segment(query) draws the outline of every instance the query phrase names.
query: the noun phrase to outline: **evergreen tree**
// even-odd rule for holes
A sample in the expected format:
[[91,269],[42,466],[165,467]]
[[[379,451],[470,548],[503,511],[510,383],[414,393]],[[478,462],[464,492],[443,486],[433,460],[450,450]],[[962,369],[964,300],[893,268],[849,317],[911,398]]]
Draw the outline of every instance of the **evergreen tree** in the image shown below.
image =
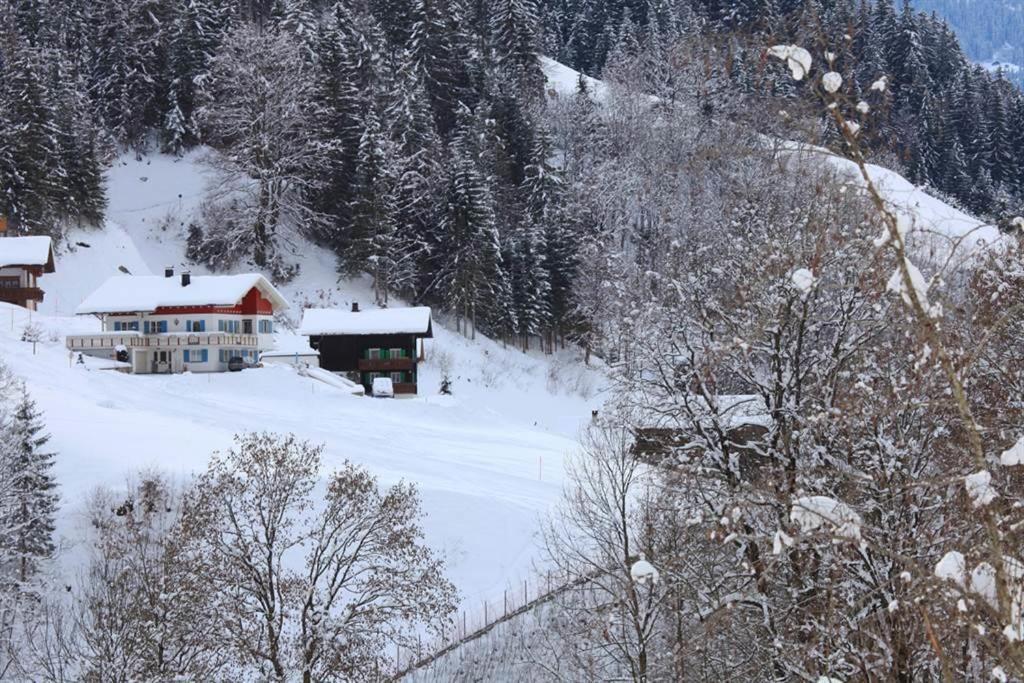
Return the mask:
[[538,51],[540,46],[536,0],[499,0],[491,8],[493,42],[496,62],[516,83],[519,91],[528,94],[539,93],[544,82],[544,77],[538,59]]
[[65,65],[58,62],[54,69],[57,89],[55,111],[56,143],[60,166],[64,173],[58,198],[63,215],[91,225],[99,225],[102,221],[107,203],[97,141],[98,135],[93,124],[81,89]]
[[43,562],[52,556],[55,549],[53,538],[55,517],[59,500],[53,470],[55,455],[45,449],[50,437],[44,431],[42,416],[33,400],[24,392],[5,428],[6,471],[8,496],[4,513],[5,544],[13,565],[9,569],[9,579],[24,585],[38,572]]
[[217,5],[216,0],[184,0],[179,7],[171,31],[169,65],[170,77],[167,98],[168,107],[163,118],[163,138],[165,150],[175,152],[197,143],[199,138],[198,127],[194,116],[199,98],[199,84],[209,72],[210,61],[222,41],[226,25],[226,11]]
[[338,2],[332,7],[328,20],[321,26],[317,44],[316,84],[315,93],[318,129],[322,132],[320,147],[326,170],[323,184],[315,197],[315,205],[318,211],[329,218],[319,239],[340,253],[345,249],[352,222],[350,211],[353,197],[353,180],[356,171],[363,113],[367,105],[364,95],[373,79],[372,66],[364,58],[369,56],[354,17],[345,3]]
[[5,96],[10,103],[9,116],[13,134],[11,138],[11,154],[16,172],[10,176],[13,183],[6,188],[7,213],[17,231],[25,233],[38,230],[52,231],[58,215],[58,202],[62,195],[66,173],[62,166],[57,142],[59,135],[53,103],[42,77],[42,60],[39,50],[25,46],[17,46],[10,63]]
[[[993,180],[996,185],[1014,183],[1016,169],[1018,164],[1014,154],[1013,136],[1008,116],[1005,92],[1012,86],[998,76],[986,94],[987,111],[986,116],[987,137],[984,151]],[[1018,122],[1018,126],[1024,124],[1024,122]]]
[[952,196],[960,198],[966,198],[971,188],[971,182],[963,149],[958,139],[953,138],[944,151],[942,163],[943,174],[940,184],[941,189]]
[[474,335],[479,316],[488,326],[500,325],[508,319],[509,304],[508,295],[509,286],[502,266],[499,237],[496,225],[494,201],[489,182],[478,166],[479,151],[475,141],[475,132],[470,123],[468,112],[464,112],[459,130],[452,144],[442,220],[443,241],[438,254],[436,289],[445,306],[457,314],[457,328],[467,333],[471,330]]
[[372,275],[376,302],[380,305],[387,305],[390,294],[410,285],[414,272],[414,252],[404,230],[397,225],[398,209],[396,198],[398,181],[395,174],[393,144],[388,138],[375,109],[371,106],[366,113],[359,147],[354,199],[352,209],[352,232],[346,259],[349,272],[367,271]]
[[315,60],[318,35],[318,20],[311,0],[278,0],[275,4],[275,13],[272,17],[272,21],[277,29],[286,31],[293,35],[298,42],[304,46],[306,59]]
[[445,0],[414,0],[411,15],[411,33],[409,41],[409,57],[420,72],[426,75],[425,86],[428,93],[439,133],[446,140],[454,129],[459,106],[474,107],[477,99],[473,96],[469,67],[472,61],[471,39],[465,34],[464,17],[458,3]]
[[396,88],[400,93],[386,113],[391,126],[390,137],[393,142],[396,182],[396,223],[406,236],[408,245],[415,257],[416,272],[414,299],[429,283],[430,276],[429,255],[442,243],[439,231],[439,199],[443,190],[443,161],[445,152],[435,128],[429,100],[424,83],[425,78],[418,70],[408,55],[404,53],[405,58],[398,74]]

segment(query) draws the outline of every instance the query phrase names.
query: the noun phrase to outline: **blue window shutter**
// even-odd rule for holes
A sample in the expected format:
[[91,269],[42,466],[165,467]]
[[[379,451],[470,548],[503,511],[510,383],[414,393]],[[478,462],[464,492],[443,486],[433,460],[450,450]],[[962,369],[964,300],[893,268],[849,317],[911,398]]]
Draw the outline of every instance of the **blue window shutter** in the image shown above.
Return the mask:
[[199,327],[199,331],[204,332],[205,332],[205,319],[203,320],[198,321]]
[[183,359],[186,363],[190,362],[190,351],[186,348],[183,353]]
[[160,327],[159,332],[164,333],[168,332],[168,321],[160,321]]
[[192,321],[190,320],[186,320],[186,331],[188,332],[192,332]]
[[202,354],[201,358],[201,362],[205,362],[204,363],[208,361],[208,349],[203,349],[201,353]]

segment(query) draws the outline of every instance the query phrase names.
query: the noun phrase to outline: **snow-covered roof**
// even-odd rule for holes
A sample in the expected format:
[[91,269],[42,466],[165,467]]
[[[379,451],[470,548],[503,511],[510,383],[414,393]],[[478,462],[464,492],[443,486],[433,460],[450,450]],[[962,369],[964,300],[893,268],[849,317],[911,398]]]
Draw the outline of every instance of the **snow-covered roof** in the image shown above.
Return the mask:
[[353,312],[337,309],[311,308],[304,311],[299,333],[306,336],[333,335],[413,334],[431,337],[431,309],[427,307],[411,307],[409,308],[391,308]]
[[0,267],[11,266],[45,266],[45,272],[54,272],[51,238],[46,236],[25,236],[21,237],[6,237],[0,238]]
[[308,349],[291,351],[274,349],[276,350],[265,351],[261,352],[260,357],[277,358],[282,358],[312,356],[319,356],[320,354],[318,350]]
[[254,286],[270,301],[275,311],[288,308],[288,303],[278,291],[261,274],[250,273],[245,274],[218,276],[192,276],[189,285],[183,286],[180,277],[114,275],[85,299],[76,309],[76,314],[91,314],[137,312],[151,312],[160,307],[205,306],[235,306]]

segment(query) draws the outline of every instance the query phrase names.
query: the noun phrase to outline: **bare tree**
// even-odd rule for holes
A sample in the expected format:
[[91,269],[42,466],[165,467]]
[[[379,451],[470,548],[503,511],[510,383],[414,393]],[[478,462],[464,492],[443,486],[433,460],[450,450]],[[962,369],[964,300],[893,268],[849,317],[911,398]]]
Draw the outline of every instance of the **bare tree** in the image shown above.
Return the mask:
[[322,448],[295,439],[264,434],[238,436],[236,449],[215,457],[189,497],[184,528],[192,543],[190,555],[208,581],[211,601],[219,612],[226,645],[248,665],[277,680],[300,672],[304,680],[336,680],[375,679],[394,665],[390,657],[394,643],[408,645],[419,627],[438,628],[454,608],[454,587],[442,576],[443,565],[423,543],[418,500],[412,487],[401,484],[381,493],[373,476],[349,463],[329,478],[323,509],[313,504]]
[[205,586],[183,556],[179,521],[181,513],[181,490],[158,475],[144,475],[138,483],[130,484],[126,493],[103,489],[96,492],[87,506],[92,534],[88,546],[90,554],[86,570],[67,596],[48,596],[26,624],[18,666],[28,675],[51,681],[74,680],[164,680],[180,677],[203,679],[216,675],[227,661],[208,635],[216,626],[216,615],[207,608]]
[[211,233],[205,237],[234,252],[237,244],[251,244],[254,264],[261,267],[272,264],[281,230],[313,230],[323,218],[312,208],[312,195],[322,181],[325,161],[312,132],[316,124],[311,68],[298,42],[285,31],[260,31],[248,24],[242,24],[231,34],[213,61],[206,101],[197,114],[206,138],[224,150],[210,158],[220,175],[221,185],[214,194],[216,201],[230,203],[238,217],[206,227]]
[[558,654],[547,658],[548,666],[565,666],[596,679],[611,680],[625,676],[636,681],[656,679],[665,673],[653,651],[658,647],[657,624],[666,607],[667,592],[656,573],[639,575],[635,571],[659,560],[651,544],[648,490],[651,481],[630,449],[632,438],[626,429],[598,423],[586,432],[581,452],[570,465],[570,485],[565,502],[545,532],[546,554],[561,583],[576,583],[578,587],[556,597],[556,605],[567,617],[552,624],[553,637],[547,644]]

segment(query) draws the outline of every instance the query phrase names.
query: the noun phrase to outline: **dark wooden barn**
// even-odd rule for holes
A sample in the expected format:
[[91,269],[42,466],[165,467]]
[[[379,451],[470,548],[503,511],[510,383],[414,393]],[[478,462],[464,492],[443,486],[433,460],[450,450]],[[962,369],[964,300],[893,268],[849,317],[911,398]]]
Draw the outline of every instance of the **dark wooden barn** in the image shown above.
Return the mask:
[[396,394],[417,394],[417,362],[423,359],[421,339],[432,337],[431,312],[429,307],[385,309],[360,311],[358,304],[353,304],[351,311],[332,309],[307,309],[304,313],[300,333],[309,337],[310,346],[319,352],[321,368],[334,372],[344,373],[362,384],[370,393],[375,377],[387,377],[391,379]]

